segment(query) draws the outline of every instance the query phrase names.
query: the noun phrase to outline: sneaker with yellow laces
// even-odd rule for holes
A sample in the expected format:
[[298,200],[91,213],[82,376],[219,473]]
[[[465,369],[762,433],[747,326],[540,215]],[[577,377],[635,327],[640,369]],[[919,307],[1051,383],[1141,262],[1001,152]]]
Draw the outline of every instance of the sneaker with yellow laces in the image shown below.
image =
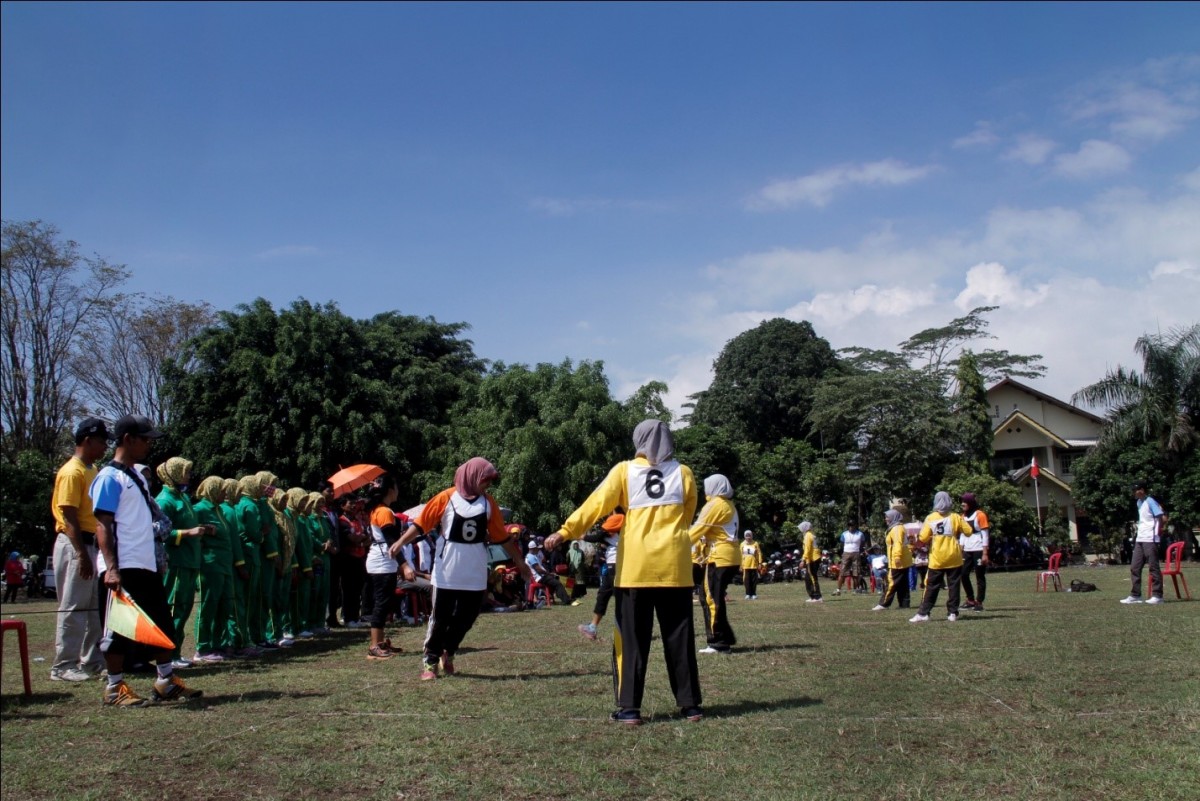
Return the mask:
[[142,707],[148,704],[148,700],[137,695],[123,680],[114,685],[106,686],[103,697],[103,705],[117,707]]
[[202,691],[188,688],[176,674],[172,673],[165,678],[159,678],[154,682],[151,699],[156,702],[165,702],[181,700],[188,701],[196,699],[202,696]]

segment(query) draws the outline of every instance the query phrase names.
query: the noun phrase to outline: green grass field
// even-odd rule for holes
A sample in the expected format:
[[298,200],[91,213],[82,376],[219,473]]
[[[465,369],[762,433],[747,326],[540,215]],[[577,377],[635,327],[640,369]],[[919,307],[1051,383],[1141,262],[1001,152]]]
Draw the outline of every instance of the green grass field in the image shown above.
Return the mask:
[[[1035,573],[991,575],[987,611],[946,624],[944,607],[920,627],[906,622],[912,611],[869,612],[874,596],[828,596],[824,606],[806,605],[802,584],[766,585],[755,602],[744,602],[734,586],[730,614],[741,645],[732,656],[699,656],[707,717],[694,725],[678,719],[655,642],[640,729],[611,724],[610,630],[599,643],[584,642],[574,628],[588,619],[591,604],[480,618],[456,661],[461,675],[428,683],[418,681],[421,628],[398,628],[389,635],[409,653],[383,663],[365,661],[365,632],[340,631],[269,658],[185,671],[187,682],[206,691],[202,704],[123,710],[101,708],[101,684],[50,683],[54,619],[52,602],[20,603],[2,610],[29,623],[34,673],[34,698],[22,700],[15,635],[4,643],[1,788],[4,801],[23,799],[490,799],[990,799],[1195,799],[1200,796],[1200,601],[1128,607],[1116,603],[1128,590],[1127,568],[1070,568],[1063,576],[1096,583],[1099,593],[1034,593]],[[1186,571],[1194,595],[1200,598],[1200,568]],[[137,676],[132,686],[148,694],[150,678]]]

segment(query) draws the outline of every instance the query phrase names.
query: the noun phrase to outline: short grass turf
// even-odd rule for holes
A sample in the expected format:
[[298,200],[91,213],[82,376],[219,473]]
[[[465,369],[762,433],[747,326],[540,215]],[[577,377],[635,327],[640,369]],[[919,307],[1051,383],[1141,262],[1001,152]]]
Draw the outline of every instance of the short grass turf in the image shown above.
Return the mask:
[[[489,799],[754,799],[1175,799],[1200,798],[1200,601],[1169,602],[1159,607],[1119,605],[1128,588],[1127,568],[1069,568],[1062,576],[1095,583],[1100,591],[1083,594],[1034,592],[1034,572],[990,575],[986,610],[947,624],[943,605],[925,625],[906,622],[915,609],[871,613],[875,596],[827,594],[823,605],[806,604],[802,584],[765,585],[753,602],[731,587],[730,617],[740,643],[733,655],[699,655],[706,719],[696,724],[679,719],[655,641],[640,728],[611,724],[611,614],[597,643],[582,640],[575,627],[589,619],[593,594],[579,607],[481,616],[458,658],[459,676],[419,681],[421,628],[397,628],[388,634],[407,653],[384,662],[366,661],[365,632],[342,630],[262,659],[187,670],[180,675],[206,693],[200,703],[125,710],[101,708],[101,683],[49,682],[55,618],[51,601],[5,605],[2,615],[28,622],[35,695],[22,699],[16,637],[10,631],[4,647],[0,785],[4,801],[23,799]],[[1184,568],[1193,593],[1200,591],[1200,568]],[[147,695],[151,678],[137,675],[131,685]],[[697,607],[697,648],[703,647],[702,620]]]

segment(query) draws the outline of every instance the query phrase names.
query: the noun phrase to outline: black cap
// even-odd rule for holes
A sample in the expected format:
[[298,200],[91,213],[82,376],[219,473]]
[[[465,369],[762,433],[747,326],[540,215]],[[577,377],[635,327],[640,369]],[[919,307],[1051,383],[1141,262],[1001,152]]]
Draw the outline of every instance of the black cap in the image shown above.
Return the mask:
[[76,442],[82,442],[83,439],[91,437],[102,437],[107,440],[109,436],[105,423],[98,418],[92,417],[88,417],[81,421],[75,431],[74,437]]
[[153,424],[147,416],[135,414],[128,414],[114,422],[114,436],[118,445],[126,435],[136,435],[154,439],[162,437],[164,433],[154,428]]

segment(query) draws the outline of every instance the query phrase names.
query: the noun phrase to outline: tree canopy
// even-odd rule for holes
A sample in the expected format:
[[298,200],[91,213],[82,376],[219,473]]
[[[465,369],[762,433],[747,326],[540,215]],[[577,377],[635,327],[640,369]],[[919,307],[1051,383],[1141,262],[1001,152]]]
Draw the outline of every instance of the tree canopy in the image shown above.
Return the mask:
[[810,323],[777,318],[765,322],[729,341],[714,363],[714,378],[708,389],[694,396],[694,407],[690,417],[692,423],[727,428],[737,440],[768,444],[784,439],[810,440],[814,435],[809,419],[813,395],[821,379],[840,370],[838,358],[826,340],[816,335]]

